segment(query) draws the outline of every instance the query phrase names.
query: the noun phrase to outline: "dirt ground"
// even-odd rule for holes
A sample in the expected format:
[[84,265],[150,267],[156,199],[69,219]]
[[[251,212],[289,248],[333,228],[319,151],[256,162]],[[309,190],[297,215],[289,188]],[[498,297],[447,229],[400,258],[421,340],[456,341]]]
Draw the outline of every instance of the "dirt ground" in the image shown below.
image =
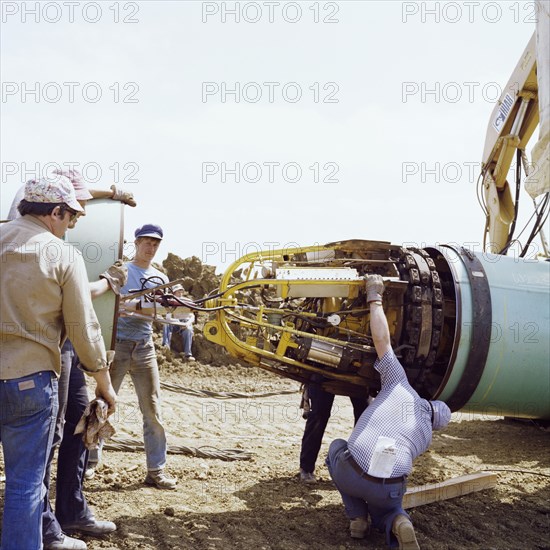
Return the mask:
[[[85,490],[98,518],[117,522],[117,532],[103,539],[85,538],[89,549],[251,549],[272,550],[385,548],[383,535],[374,531],[363,542],[351,539],[339,495],[332,484],[323,460],[332,439],[349,436],[353,416],[349,399],[337,396],[317,466],[318,484],[305,486],[296,479],[301,437],[304,425],[299,406],[299,384],[253,368],[238,365],[218,367],[174,361],[161,364],[162,380],[199,390],[276,394],[267,397],[222,399],[189,395],[163,389],[163,414],[170,444],[199,448],[234,449],[253,454],[250,460],[225,461],[178,454],[169,455],[168,469],[179,479],[177,491],[162,491],[143,485],[145,468],[143,452],[106,451],[94,478],[86,481]],[[550,549],[549,521],[550,471],[549,433],[532,425],[507,421],[500,418],[457,414],[446,431],[435,435],[431,449],[417,460],[408,487],[443,481],[452,477],[484,470],[498,471],[498,487],[442,502],[414,508],[410,511],[422,549]],[[119,409],[113,420],[119,435],[142,439],[141,421],[132,384],[126,380],[120,394]]]

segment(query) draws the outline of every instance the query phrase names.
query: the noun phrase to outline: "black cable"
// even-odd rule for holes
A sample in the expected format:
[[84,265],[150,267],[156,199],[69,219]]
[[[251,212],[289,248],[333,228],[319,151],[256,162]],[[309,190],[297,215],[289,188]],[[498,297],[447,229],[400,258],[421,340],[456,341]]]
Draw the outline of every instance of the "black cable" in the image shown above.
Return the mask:
[[[238,283],[229,287],[225,290],[221,292],[219,292],[213,295],[208,295],[207,297],[199,299],[198,299],[194,302],[198,304],[203,303],[209,300],[214,299],[215,299],[222,296],[237,286],[238,286],[243,283]],[[263,286],[261,285],[253,285],[244,288],[241,290],[246,290],[250,289],[259,288]]]
[[147,278],[140,278],[141,287],[140,291],[147,289],[155,290],[154,289],[154,287],[152,288],[146,286],[147,283],[155,281],[160,281],[157,286],[159,286],[165,284],[165,281],[159,276],[155,275]]
[[198,301],[196,302],[188,300],[182,300],[182,299],[170,294],[163,294],[161,304],[164,307],[178,307],[164,300],[164,299],[168,297],[177,302],[181,306],[186,307],[193,310],[206,312],[213,311],[230,308],[236,307],[232,305],[227,305],[210,308],[204,308],[197,305]]
[[536,220],[530,235],[519,257],[521,258],[525,257],[531,243],[539,232],[540,232],[546,221],[550,212],[548,208],[550,194],[546,193],[544,198],[542,201],[541,208],[540,212],[535,208],[537,215]]
[[516,151],[516,193],[514,205],[514,215],[513,219],[507,240],[505,245],[500,252],[500,254],[505,254],[509,248],[512,242],[517,220],[519,210],[519,206],[521,183],[521,166],[522,150],[518,148]]

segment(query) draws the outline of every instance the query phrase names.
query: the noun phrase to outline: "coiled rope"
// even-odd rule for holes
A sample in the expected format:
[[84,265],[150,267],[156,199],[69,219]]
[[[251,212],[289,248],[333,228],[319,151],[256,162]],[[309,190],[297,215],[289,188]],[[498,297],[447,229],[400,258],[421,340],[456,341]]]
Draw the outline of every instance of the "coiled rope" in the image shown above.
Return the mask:
[[[221,450],[206,446],[196,448],[179,445],[172,445],[168,444],[167,449],[168,454],[178,454],[187,455],[199,458],[218,459],[227,461],[246,460],[250,460],[254,455],[250,452],[245,450],[233,449],[225,449]],[[137,452],[144,451],[144,445],[141,441],[129,438],[121,437],[114,437],[104,443],[104,449],[125,452]]]
[[221,399],[230,399],[234,398],[241,399],[249,399],[269,397],[269,396],[284,395],[299,393],[299,389],[293,390],[287,390],[268,392],[246,394],[248,393],[230,392],[218,392],[207,390],[198,390],[166,382],[161,382],[161,388],[174,392],[181,393],[197,397],[209,397]]

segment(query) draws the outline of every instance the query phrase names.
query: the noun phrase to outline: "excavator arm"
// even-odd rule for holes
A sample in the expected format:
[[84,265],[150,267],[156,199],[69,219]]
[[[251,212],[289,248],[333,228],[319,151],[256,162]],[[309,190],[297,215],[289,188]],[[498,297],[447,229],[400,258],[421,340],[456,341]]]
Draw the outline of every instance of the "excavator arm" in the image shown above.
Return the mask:
[[523,151],[539,123],[539,116],[536,47],[536,36],[533,34],[491,115],[488,126],[482,162],[483,192],[487,219],[484,236],[484,249],[489,252],[500,254],[505,252],[512,238],[510,230],[517,216],[516,200],[512,196],[511,186],[508,180],[509,171],[517,151]]

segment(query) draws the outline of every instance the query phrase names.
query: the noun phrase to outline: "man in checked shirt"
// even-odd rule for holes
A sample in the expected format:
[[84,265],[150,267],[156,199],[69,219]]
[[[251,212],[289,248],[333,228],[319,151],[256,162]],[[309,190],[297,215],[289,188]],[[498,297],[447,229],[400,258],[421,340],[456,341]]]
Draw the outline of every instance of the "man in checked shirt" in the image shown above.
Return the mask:
[[408,382],[405,372],[391,348],[389,327],[382,306],[384,284],[380,275],[369,275],[366,282],[367,300],[370,306],[370,328],[378,358],[374,366],[381,376],[381,391],[359,419],[348,441],[337,439],[331,443],[326,463],[335,484],[341,494],[347,515],[350,519],[350,533],[353,538],[364,538],[368,529],[368,514],[372,519],[373,526],[385,531],[387,545],[404,550],[418,550],[419,546],[409,517],[402,507],[402,500],[406,490],[406,479],[412,468],[413,460],[429,448],[432,438],[432,431],[446,427],[451,417],[451,411],[443,401],[429,401],[421,398]]

